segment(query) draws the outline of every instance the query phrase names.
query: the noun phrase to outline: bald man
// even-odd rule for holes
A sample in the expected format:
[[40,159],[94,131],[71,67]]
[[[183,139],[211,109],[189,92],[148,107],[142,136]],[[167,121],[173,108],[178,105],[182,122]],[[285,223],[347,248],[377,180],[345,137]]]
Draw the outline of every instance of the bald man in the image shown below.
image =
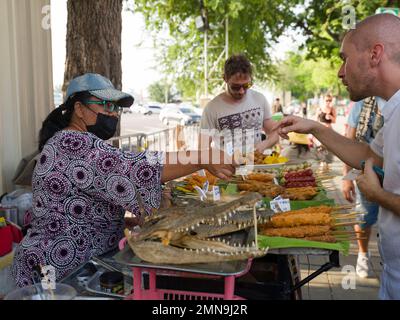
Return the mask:
[[[380,210],[378,222],[379,230],[379,247],[383,265],[379,295],[381,299],[400,299],[400,18],[390,14],[380,14],[369,17],[357,24],[355,29],[348,32],[343,39],[340,54],[343,61],[338,74],[349,93],[351,100],[358,101],[370,96],[378,96],[388,101],[382,113],[384,117],[385,124],[370,145],[345,138],[341,135],[317,122],[293,116],[287,117],[277,124],[275,128],[283,138],[288,138],[287,133],[292,131],[300,133],[311,133],[342,160],[351,167],[361,169],[361,161],[367,160],[362,174],[357,179],[358,187],[368,200],[380,204]],[[382,187],[372,165],[383,166],[385,173]]]

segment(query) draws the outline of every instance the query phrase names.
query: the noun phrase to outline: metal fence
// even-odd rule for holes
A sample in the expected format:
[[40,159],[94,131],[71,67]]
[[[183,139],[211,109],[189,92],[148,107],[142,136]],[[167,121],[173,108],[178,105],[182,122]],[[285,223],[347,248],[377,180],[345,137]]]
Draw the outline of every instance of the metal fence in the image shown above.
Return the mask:
[[138,133],[116,137],[113,137],[107,141],[111,144],[116,145],[124,151],[133,151],[137,152],[145,150],[156,151],[166,151],[191,150],[198,149],[198,143],[200,130],[200,126],[197,124],[184,126],[178,126],[150,133]]

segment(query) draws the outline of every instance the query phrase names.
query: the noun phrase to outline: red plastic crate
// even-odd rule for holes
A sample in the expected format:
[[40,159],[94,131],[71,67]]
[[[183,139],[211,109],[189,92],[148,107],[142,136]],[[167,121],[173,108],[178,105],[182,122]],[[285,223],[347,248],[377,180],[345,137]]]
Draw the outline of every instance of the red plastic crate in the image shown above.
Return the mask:
[[0,257],[5,255],[11,252],[12,251],[13,237],[12,226],[8,225],[7,226],[0,228]]
[[[241,276],[249,271],[252,260],[249,259],[247,266],[243,273],[224,277],[224,294],[216,293],[177,290],[169,289],[158,289],[156,283],[156,276],[166,274],[184,277],[185,276],[205,278],[211,279],[220,277],[205,275],[196,273],[178,272],[147,268],[137,267],[132,267],[133,277],[133,293],[125,298],[128,300],[246,300],[242,297],[234,295],[235,283],[235,278]],[[143,272],[149,273],[149,289],[144,289],[142,286],[142,276]]]

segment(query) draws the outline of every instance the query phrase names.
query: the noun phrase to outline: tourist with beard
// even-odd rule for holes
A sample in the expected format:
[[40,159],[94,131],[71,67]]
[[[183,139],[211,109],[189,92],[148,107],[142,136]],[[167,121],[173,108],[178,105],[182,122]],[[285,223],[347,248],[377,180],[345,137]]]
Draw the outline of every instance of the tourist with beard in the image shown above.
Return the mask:
[[[211,138],[216,132],[222,135],[225,150],[241,148],[242,153],[252,152],[255,148],[261,152],[273,146],[279,141],[278,133],[270,131],[275,123],[271,118],[271,109],[265,97],[260,93],[251,89],[253,82],[253,76],[252,67],[248,59],[242,54],[232,56],[226,60],[224,67],[224,79],[226,86],[226,90],[217,96],[207,104],[203,113],[201,121],[201,138],[206,139],[209,144]],[[267,135],[267,139],[262,142],[262,136],[263,130]],[[231,148],[227,148],[227,144],[231,144]]]
[[[382,261],[382,270],[379,297],[383,299],[400,299],[400,153],[399,135],[400,111],[400,60],[399,56],[400,48],[400,18],[390,14],[378,14],[369,17],[358,23],[355,28],[348,31],[343,40],[340,51],[340,56],[343,62],[339,70],[338,75],[349,92],[350,100],[359,101],[370,96],[378,96],[387,101],[382,112],[384,124],[370,144],[346,138],[320,123],[293,116],[287,117],[277,124],[276,128],[281,136],[287,138],[289,132],[310,133],[315,136],[344,162],[351,167],[363,170],[356,180],[358,187],[368,201],[379,203],[378,227],[379,231],[379,249]],[[372,165],[383,167],[385,173],[382,184]],[[366,159],[364,169],[362,163]]]

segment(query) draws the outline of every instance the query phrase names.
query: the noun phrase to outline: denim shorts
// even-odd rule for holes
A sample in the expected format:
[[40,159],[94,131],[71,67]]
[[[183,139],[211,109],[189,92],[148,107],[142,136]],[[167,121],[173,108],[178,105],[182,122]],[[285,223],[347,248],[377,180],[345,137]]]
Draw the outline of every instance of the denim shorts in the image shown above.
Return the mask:
[[374,225],[377,221],[379,210],[379,205],[376,203],[368,201],[365,197],[360,191],[356,185],[356,200],[359,205],[358,204],[355,211],[366,212],[364,216],[365,223],[359,225],[363,229],[370,226]]

